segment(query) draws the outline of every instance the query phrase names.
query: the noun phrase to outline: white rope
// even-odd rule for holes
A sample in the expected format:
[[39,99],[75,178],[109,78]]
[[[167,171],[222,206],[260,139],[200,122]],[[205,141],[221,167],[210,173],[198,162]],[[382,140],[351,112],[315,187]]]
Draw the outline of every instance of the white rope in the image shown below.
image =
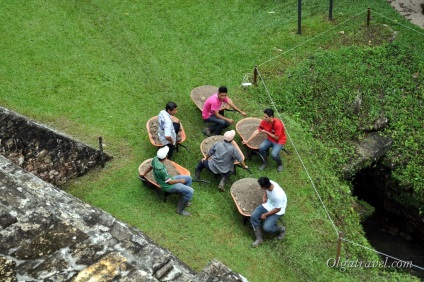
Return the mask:
[[282,122],[287,136],[289,139],[291,144],[295,150],[297,156],[301,163],[303,168],[306,173],[308,178],[318,197],[335,231],[338,236],[339,232],[332,219],[324,203],[323,202],[321,197],[317,190],[315,185],[298,151],[296,146],[293,141],[290,135],[289,131],[283,121],[282,121],[280,113],[279,113],[274,101],[271,96],[265,83],[263,78],[260,73],[258,69],[257,70],[257,71],[262,83],[264,86],[267,94],[271,102],[273,107],[279,118]]
[[338,27],[346,22],[351,20],[364,12],[362,11],[356,15],[344,21],[337,25],[305,41],[284,52],[258,65],[258,67],[265,64],[270,62],[283,55],[294,50],[303,45],[321,36]]
[[[404,262],[406,261],[389,255],[378,251],[370,248],[366,246],[364,246],[349,240],[344,238],[342,238],[342,240],[354,245],[355,245],[362,248],[366,249],[370,251],[373,251],[381,255],[383,255],[387,257],[389,257],[395,260]],[[424,267],[419,266],[411,263],[410,265],[414,267],[419,269],[424,270]]]
[[418,33],[424,36],[424,32],[420,31],[415,29],[402,24],[401,23],[397,21],[387,17],[373,10],[372,10],[374,13],[388,20],[392,21],[392,22],[401,26],[405,28]]
[[[358,16],[365,12],[362,11],[356,15],[325,31],[315,36],[310,39],[303,42],[290,49],[258,65],[256,69],[259,76],[271,103],[275,111],[282,122],[286,132],[287,137],[289,138],[290,142],[293,147],[300,162],[315,192],[323,207],[325,212],[333,227],[335,231],[337,236],[340,234],[326,207],[302,159],[293,140],[290,135],[289,131],[282,120],[279,112],[274,101],[271,96],[267,86],[262,76],[259,71],[259,67],[287,53],[292,51],[297,48],[334,29]],[[342,238],[343,241],[350,243],[357,246],[391,258],[398,261],[405,261],[400,259],[367,247],[346,239]],[[381,14],[373,10],[374,13],[393,22],[418,33],[424,35],[424,33],[416,30],[404,25]],[[424,270],[424,268],[420,266],[411,263],[410,265],[414,267],[419,269]],[[246,77],[246,75],[244,75],[243,82]]]

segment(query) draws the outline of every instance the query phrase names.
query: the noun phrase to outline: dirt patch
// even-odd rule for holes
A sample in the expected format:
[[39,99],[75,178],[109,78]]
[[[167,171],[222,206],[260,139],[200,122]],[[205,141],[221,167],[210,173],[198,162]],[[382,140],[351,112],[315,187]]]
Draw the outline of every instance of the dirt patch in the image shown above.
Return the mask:
[[[164,164],[166,167],[168,172],[171,177],[173,176],[180,175],[179,171],[177,169],[170,160],[165,160]],[[141,164],[139,168],[139,172],[144,172],[150,166],[152,159],[148,159]],[[156,183],[156,181],[153,175],[153,170],[151,171],[145,175],[145,177],[148,181],[152,183]]]
[[243,178],[233,183],[231,189],[231,193],[234,200],[238,208],[240,213],[246,216],[250,216],[254,209],[262,203],[263,192],[255,178]]
[[424,28],[424,1],[410,0],[388,0],[391,6],[395,9],[403,16],[414,24],[422,28]]
[[[261,119],[257,118],[245,118],[241,120],[236,124],[236,130],[240,136],[243,140],[247,140],[251,135],[258,127],[261,121]],[[249,148],[254,149],[258,149],[259,146],[267,137],[265,133],[259,133],[256,137],[247,144]]]
[[201,111],[202,111],[205,100],[210,96],[218,92],[218,87],[209,85],[204,85],[195,88],[191,91],[190,96],[192,100]]

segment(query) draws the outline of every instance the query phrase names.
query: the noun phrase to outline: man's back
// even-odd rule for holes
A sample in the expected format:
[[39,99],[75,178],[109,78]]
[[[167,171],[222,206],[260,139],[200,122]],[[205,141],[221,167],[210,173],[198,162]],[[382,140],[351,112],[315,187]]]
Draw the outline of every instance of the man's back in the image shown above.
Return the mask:
[[243,160],[240,154],[237,150],[231,143],[223,141],[219,141],[213,145],[209,152],[211,156],[210,163],[209,165],[213,173],[226,173],[230,171],[233,171],[234,167],[234,161],[236,160],[240,162]]
[[165,164],[161,163],[157,157],[154,157],[151,163],[151,165],[153,168],[153,174],[156,181],[162,189],[167,190],[171,189],[173,185],[168,184],[167,181],[169,181],[170,177],[166,168]]

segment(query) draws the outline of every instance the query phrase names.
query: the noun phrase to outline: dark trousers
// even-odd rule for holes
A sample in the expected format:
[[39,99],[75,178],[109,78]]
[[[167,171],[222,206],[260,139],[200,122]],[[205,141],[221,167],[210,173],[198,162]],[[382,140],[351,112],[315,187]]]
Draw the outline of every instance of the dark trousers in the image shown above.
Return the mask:
[[[196,170],[198,170],[200,172],[205,168],[213,173],[209,166],[209,164],[208,160],[200,160],[196,168]],[[228,178],[228,176],[230,172],[231,171],[224,173],[220,174],[224,177]]]
[[[176,147],[176,145],[170,144],[165,145],[169,147],[168,157],[166,157],[170,160],[172,157]],[[174,122],[173,125],[175,131],[178,136],[178,132],[179,132],[181,127],[180,123],[178,123]]]
[[213,115],[212,115],[208,118],[204,120],[207,122],[212,124],[209,127],[210,132],[216,135],[220,135],[222,134],[222,130],[230,126],[230,123],[225,120],[218,118]]

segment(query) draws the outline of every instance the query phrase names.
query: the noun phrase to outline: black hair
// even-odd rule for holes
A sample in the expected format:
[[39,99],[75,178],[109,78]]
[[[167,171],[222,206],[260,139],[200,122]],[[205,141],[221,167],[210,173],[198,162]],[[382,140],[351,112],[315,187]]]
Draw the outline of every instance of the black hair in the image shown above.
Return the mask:
[[171,101],[167,103],[166,106],[166,111],[171,110],[171,111],[175,109],[176,107],[177,109],[177,104],[174,102]]
[[228,90],[226,86],[220,86],[218,90],[218,93],[228,93]]
[[274,113],[273,109],[269,108],[266,108],[264,111],[265,114],[269,117],[274,117]]
[[260,186],[260,187],[268,189],[266,188],[268,188],[272,185],[271,184],[270,180],[266,177],[260,177],[258,180],[258,182]]

